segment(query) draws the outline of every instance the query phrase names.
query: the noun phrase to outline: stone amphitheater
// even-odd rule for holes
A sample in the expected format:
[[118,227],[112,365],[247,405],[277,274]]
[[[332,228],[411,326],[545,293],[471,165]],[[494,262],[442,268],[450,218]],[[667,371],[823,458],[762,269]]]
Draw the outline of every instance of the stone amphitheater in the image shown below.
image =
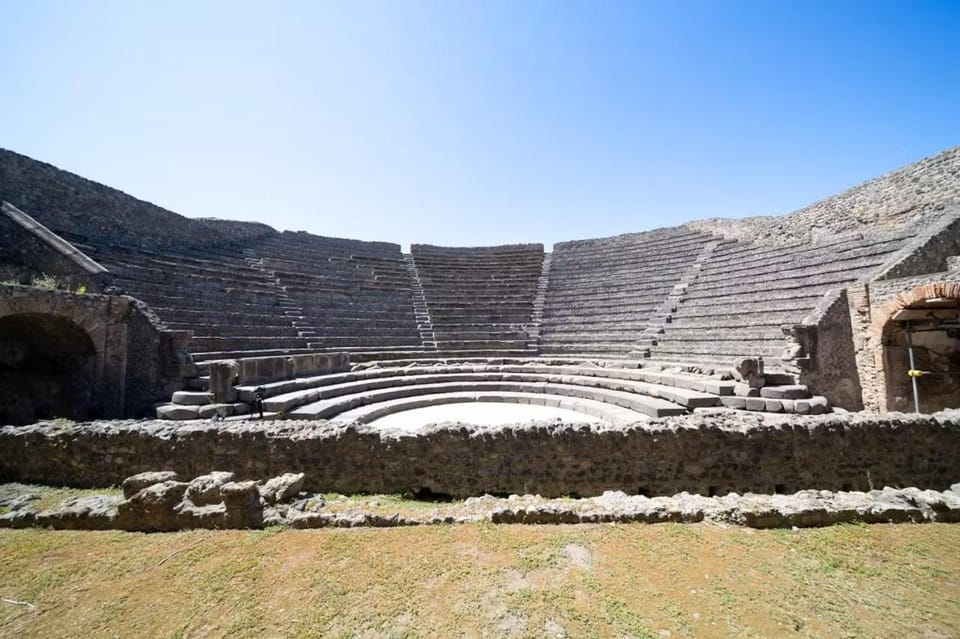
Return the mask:
[[703,220],[669,228],[561,243],[462,248],[412,244],[407,254],[395,243],[333,238],[238,221],[187,218],[12,151],[0,151],[0,480],[111,487],[140,472],[166,470],[192,477],[217,469],[242,479],[300,471],[310,491],[406,493],[458,497],[536,493],[549,497],[622,491],[631,495],[790,493],[801,490],[866,491],[888,486],[946,490],[960,475],[960,192],[960,146],[927,158],[785,216]]

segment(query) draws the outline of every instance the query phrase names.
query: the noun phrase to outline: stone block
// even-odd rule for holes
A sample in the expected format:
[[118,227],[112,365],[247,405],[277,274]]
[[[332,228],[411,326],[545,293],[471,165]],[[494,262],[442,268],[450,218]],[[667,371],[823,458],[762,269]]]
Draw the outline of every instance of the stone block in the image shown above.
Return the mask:
[[274,504],[288,501],[297,495],[302,489],[305,477],[304,473],[286,473],[268,480],[260,489],[260,494],[268,504]]
[[748,397],[745,399],[746,405],[746,409],[752,411],[762,411],[766,410],[766,400],[762,398],[756,397]]
[[198,419],[199,415],[198,406],[185,406],[173,404],[168,404],[157,407],[156,412],[158,418],[170,420],[183,420]]
[[804,385],[782,385],[778,386],[766,386],[761,388],[760,395],[765,398],[774,399],[802,399],[808,397],[808,388]]
[[829,402],[826,397],[820,396],[814,396],[808,400],[811,414],[821,414],[829,412],[830,407]]
[[222,360],[210,362],[208,370],[209,374],[209,390],[213,395],[213,400],[218,403],[228,403],[236,401],[236,391],[233,387],[237,382],[240,366],[236,360]]
[[180,527],[177,514],[174,509],[181,501],[188,486],[187,482],[167,481],[146,487],[127,500],[118,504],[118,517],[121,527],[131,530],[156,531],[176,530]]
[[208,404],[213,401],[213,395],[207,392],[193,391],[177,391],[173,393],[172,402],[175,404],[187,406],[199,406]]
[[759,364],[757,358],[746,357],[742,357],[735,360],[733,367],[731,371],[735,380],[740,381],[746,380],[753,376],[760,374]]
[[765,399],[765,412],[783,412],[783,406],[780,400],[772,399]]
[[187,498],[194,504],[198,506],[203,506],[221,502],[221,488],[225,484],[233,481],[235,475],[231,472],[215,471],[208,474],[197,477],[190,481],[186,493]]
[[226,509],[225,526],[232,528],[263,528],[263,506],[257,482],[253,481],[243,481],[241,482],[230,482],[220,486],[220,492]]
[[724,396],[720,398],[721,405],[728,408],[739,409],[746,409],[746,398],[737,396]]
[[742,382],[739,382],[734,385],[734,395],[740,397],[759,397],[760,393],[759,388],[753,387],[746,383]]
[[129,499],[141,490],[150,486],[168,481],[177,481],[178,477],[177,473],[173,471],[152,471],[137,474],[124,479],[122,483],[122,489],[124,498]]

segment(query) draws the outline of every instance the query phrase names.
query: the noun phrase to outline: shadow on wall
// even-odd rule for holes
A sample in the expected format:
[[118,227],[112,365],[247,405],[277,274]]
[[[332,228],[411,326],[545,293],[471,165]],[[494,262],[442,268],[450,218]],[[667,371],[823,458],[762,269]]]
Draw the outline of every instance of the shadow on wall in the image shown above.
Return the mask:
[[96,352],[90,336],[79,326],[67,319],[39,313],[23,313],[0,318],[0,424],[26,424],[56,416],[77,419],[98,418],[100,410],[95,401],[96,371]]

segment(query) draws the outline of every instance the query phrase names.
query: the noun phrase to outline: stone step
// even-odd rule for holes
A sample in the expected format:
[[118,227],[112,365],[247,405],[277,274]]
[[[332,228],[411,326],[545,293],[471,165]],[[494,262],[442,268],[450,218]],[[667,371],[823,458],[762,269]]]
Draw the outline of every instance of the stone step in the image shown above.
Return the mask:
[[668,401],[628,392],[562,384],[522,382],[493,382],[476,381],[470,382],[425,383],[412,386],[390,387],[346,395],[340,395],[318,400],[291,410],[288,414],[293,419],[328,419],[348,410],[378,402],[417,395],[454,392],[524,392],[536,394],[551,394],[588,399],[626,408],[655,418],[686,414],[686,409]]
[[338,422],[359,423],[369,423],[381,417],[414,409],[454,403],[485,402],[528,404],[554,407],[569,410],[600,419],[614,426],[623,426],[634,423],[649,420],[648,416],[641,413],[602,402],[583,398],[571,398],[560,395],[511,392],[479,392],[471,391],[421,395],[383,401],[345,411],[336,417]]

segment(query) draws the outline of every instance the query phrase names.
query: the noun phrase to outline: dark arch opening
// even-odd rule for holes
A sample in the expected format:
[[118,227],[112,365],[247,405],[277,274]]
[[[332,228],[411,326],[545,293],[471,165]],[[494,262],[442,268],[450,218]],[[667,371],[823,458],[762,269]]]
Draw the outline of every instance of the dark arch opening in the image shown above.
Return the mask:
[[96,402],[96,350],[90,337],[81,327],[67,319],[45,314],[25,313],[0,318],[0,424],[29,424],[41,419],[60,417],[75,419],[98,417]]
[[908,373],[911,369],[909,354],[911,344],[914,358],[913,369],[922,373],[916,378],[920,412],[929,413],[950,408],[960,408],[960,300],[949,298],[935,298],[916,302],[894,313],[884,326],[882,336],[887,410],[914,413],[913,379]]

